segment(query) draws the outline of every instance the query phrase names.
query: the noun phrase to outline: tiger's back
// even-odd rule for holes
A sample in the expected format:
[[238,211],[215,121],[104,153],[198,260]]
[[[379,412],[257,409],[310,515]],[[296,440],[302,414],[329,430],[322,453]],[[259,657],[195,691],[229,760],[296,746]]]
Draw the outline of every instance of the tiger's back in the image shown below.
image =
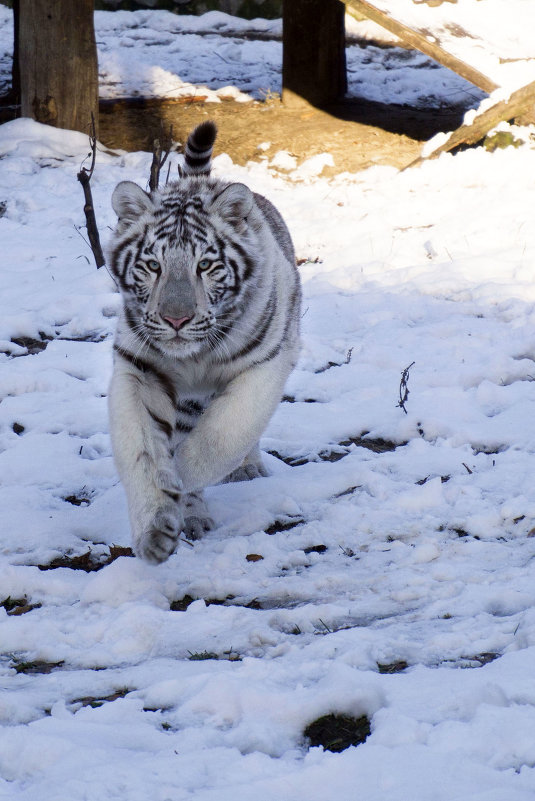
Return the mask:
[[174,548],[181,529],[196,535],[182,519],[185,506],[206,486],[229,477],[242,478],[264,474],[257,442],[281,397],[285,381],[297,358],[300,309],[300,288],[291,238],[281,215],[269,201],[241,184],[222,182],[209,176],[215,125],[206,122],[189,136],[180,180],[148,195],[131,181],[118,184],[111,201],[119,219],[110,250],[110,263],[123,297],[123,308],[117,328],[114,371],[110,395],[110,422],[116,462],[128,496],[136,552],[151,561],[163,561]]

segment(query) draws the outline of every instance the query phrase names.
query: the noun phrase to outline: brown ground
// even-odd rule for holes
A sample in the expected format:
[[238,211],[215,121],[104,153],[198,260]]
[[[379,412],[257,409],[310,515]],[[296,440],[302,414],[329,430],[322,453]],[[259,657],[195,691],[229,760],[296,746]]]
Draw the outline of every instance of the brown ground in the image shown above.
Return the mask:
[[354,172],[376,164],[404,167],[419,156],[422,143],[439,131],[451,130],[462,122],[463,109],[423,110],[359,100],[344,103],[326,111],[308,107],[297,110],[284,108],[279,101],[240,103],[228,100],[218,104],[199,102],[180,103],[169,101],[132,99],[128,101],[101,101],[99,139],[106,146],[128,150],[152,150],[152,142],[162,126],[173,125],[173,140],[183,143],[189,131],[198,123],[209,118],[214,120],[219,128],[217,151],[228,153],[234,162],[242,165],[251,160],[259,160],[263,154],[258,145],[269,141],[270,147],[264,154],[271,158],[278,150],[285,150],[297,157],[298,163],[315,154],[326,152],[332,153],[335,165],[324,170],[324,175],[346,171]]

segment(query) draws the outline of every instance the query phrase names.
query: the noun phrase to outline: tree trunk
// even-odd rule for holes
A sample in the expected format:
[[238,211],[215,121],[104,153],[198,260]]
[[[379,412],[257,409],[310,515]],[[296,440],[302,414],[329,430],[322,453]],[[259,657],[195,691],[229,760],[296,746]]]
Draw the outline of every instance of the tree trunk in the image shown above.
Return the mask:
[[89,132],[92,112],[98,125],[98,69],[93,17],[94,9],[94,0],[19,0],[20,10],[18,45],[22,116],[31,117],[40,122],[62,128]]
[[283,103],[288,106],[299,106],[309,104],[320,107],[336,101],[345,94],[347,88],[345,50],[345,28],[344,24],[345,6],[338,0],[283,0]]
[[20,105],[20,84],[19,61],[18,55],[19,37],[19,0],[14,0],[13,5],[14,36],[13,47],[12,80],[11,90],[8,94],[8,99],[15,105]]

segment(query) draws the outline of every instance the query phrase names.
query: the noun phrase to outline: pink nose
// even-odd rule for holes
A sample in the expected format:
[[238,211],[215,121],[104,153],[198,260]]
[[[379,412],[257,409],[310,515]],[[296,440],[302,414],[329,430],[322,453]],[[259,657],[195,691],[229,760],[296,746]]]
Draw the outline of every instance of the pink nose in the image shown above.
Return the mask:
[[185,323],[191,319],[190,315],[179,318],[174,318],[167,316],[163,317],[174,329],[179,330]]

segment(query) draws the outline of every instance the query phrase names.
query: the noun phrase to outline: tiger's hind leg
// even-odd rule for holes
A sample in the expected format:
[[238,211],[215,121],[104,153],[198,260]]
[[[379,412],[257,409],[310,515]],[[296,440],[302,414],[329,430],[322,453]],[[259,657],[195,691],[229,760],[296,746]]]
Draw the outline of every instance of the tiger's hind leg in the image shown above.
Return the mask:
[[233,471],[224,479],[222,483],[227,483],[245,481],[251,480],[260,477],[267,477],[269,474],[263,463],[258,444],[256,444],[247,455],[240,466]]
[[204,533],[214,528],[215,524],[209,513],[201,491],[187,493],[185,497],[184,502],[184,521],[183,532],[185,537],[189,540],[196,540],[202,537]]

